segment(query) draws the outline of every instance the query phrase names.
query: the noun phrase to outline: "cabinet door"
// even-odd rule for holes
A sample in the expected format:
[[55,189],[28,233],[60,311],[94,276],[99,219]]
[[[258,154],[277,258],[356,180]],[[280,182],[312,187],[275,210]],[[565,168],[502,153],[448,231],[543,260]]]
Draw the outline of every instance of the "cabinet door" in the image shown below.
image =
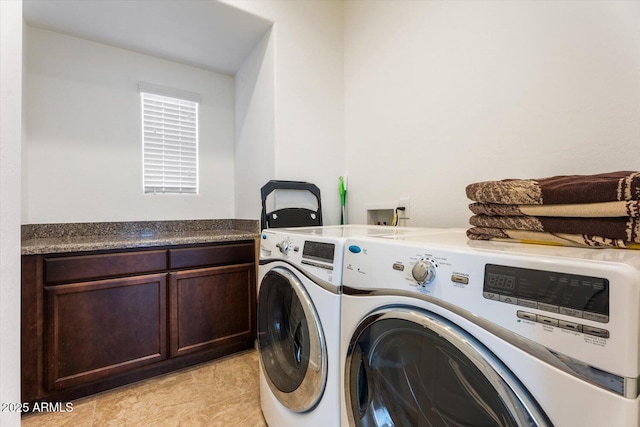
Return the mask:
[[227,345],[232,345],[242,341],[252,341],[255,337],[255,263],[230,266],[216,267],[170,273],[170,353],[172,357],[204,350],[220,349]]
[[166,274],[148,275],[45,287],[46,303],[45,325],[46,334],[47,384],[50,389],[58,389],[85,383],[120,373],[167,358],[166,341]]

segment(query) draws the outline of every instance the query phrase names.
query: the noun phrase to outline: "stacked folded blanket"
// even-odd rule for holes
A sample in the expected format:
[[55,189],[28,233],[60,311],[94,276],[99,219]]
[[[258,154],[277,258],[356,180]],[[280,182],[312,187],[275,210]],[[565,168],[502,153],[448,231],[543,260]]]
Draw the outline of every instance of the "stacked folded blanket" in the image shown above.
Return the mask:
[[505,239],[523,242],[553,244],[572,246],[629,248],[640,249],[640,172],[622,171],[595,175],[575,175],[526,180],[514,179],[474,183],[466,187],[467,197],[475,202],[468,206],[474,215],[470,219],[471,228],[467,231],[468,238],[478,240]]

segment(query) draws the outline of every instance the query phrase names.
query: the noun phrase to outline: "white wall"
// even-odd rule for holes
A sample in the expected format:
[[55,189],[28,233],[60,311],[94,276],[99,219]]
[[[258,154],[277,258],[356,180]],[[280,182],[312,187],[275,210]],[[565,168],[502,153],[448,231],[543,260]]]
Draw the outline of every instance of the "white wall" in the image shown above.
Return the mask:
[[260,196],[260,189],[264,184],[275,176],[275,31],[273,27],[245,60],[235,76],[236,109],[235,114],[235,218],[255,219],[259,218],[261,209]]
[[[233,77],[33,27],[27,27],[26,50],[26,92],[27,182],[23,184],[23,197],[27,198],[28,212],[23,213],[23,223],[39,223],[220,218],[234,218],[234,81]],[[141,111],[138,81],[199,93],[202,97],[200,108],[199,139],[199,195],[144,195],[142,191]]]
[[[342,20],[343,2],[338,0],[280,1],[248,1],[224,0],[229,4],[274,22],[270,43],[274,43],[275,84],[274,89],[274,170],[272,175],[258,186],[250,196],[254,198],[254,208],[248,207],[249,211],[256,212],[251,218],[259,218],[259,188],[269,179],[296,180],[314,182],[321,190],[325,224],[337,224],[339,219],[338,177],[344,174],[345,157],[344,132],[343,29]],[[244,150],[262,150],[265,144],[270,144],[270,129],[263,139],[254,137]],[[258,135],[262,128],[251,125],[243,130]],[[266,99],[261,95],[252,101],[258,104]],[[248,166],[246,171],[238,171],[238,175],[252,172]],[[244,211],[236,213],[243,217],[248,217]]]
[[[20,206],[21,146],[22,120],[22,1],[0,1],[0,112],[0,192],[0,343],[0,403],[17,403],[21,402],[20,389]],[[0,411],[0,425],[8,427],[20,425],[20,412],[12,412]]]
[[414,1],[345,1],[345,110],[347,161],[351,221],[366,222],[364,205],[410,198],[412,213],[408,225],[446,227],[466,227],[469,216],[464,186],[474,181],[510,178],[532,178],[566,174],[584,174],[640,168],[640,2],[608,1],[531,2],[527,1],[468,1],[446,2]]

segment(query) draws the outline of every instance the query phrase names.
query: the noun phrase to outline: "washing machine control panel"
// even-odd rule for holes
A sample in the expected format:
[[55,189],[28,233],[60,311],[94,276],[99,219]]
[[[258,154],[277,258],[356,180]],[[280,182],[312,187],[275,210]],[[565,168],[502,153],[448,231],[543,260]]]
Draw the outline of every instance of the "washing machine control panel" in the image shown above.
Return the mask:
[[527,268],[490,264],[486,264],[484,274],[483,295],[485,299],[518,305],[527,308],[538,309],[547,312],[608,324],[610,315],[610,291],[609,280],[603,277],[598,277]]
[[330,239],[313,236],[309,237],[286,232],[265,230],[262,234],[260,245],[260,260],[267,261],[282,260],[291,265],[304,270],[316,277],[335,285],[340,285],[342,276],[342,258],[343,250],[340,242]]

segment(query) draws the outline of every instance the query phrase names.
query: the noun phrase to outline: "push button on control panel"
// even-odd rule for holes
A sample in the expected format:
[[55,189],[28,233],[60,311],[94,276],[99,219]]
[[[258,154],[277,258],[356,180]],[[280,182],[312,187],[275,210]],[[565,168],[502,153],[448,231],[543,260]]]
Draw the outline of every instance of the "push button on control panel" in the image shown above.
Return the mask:
[[540,323],[552,326],[558,326],[559,322],[558,319],[552,318],[545,316],[538,315],[537,318],[538,323]]
[[454,272],[451,277],[451,281],[455,283],[458,283],[466,285],[469,283],[469,278],[466,276],[459,274],[455,274]]
[[583,332],[583,326],[580,324],[572,322],[568,322],[563,320],[559,320],[559,327],[564,328],[562,329],[572,330],[578,332]]
[[584,311],[582,315],[583,318],[589,320],[597,321],[598,322],[605,323],[609,321],[609,316],[596,313],[592,313]]
[[499,301],[502,302],[510,304],[516,304],[518,303],[518,299],[516,297],[504,295],[500,295],[499,297]]
[[397,262],[393,264],[393,270],[402,271],[404,271],[404,265],[402,263],[398,262]]
[[609,338],[609,331],[605,329],[593,327],[591,326],[583,325],[583,333],[603,338]]
[[523,319],[535,322],[537,322],[537,314],[527,312],[519,310],[517,312],[517,317]]
[[488,292],[483,292],[483,297],[486,299],[498,301],[500,300],[500,295],[496,293]]

